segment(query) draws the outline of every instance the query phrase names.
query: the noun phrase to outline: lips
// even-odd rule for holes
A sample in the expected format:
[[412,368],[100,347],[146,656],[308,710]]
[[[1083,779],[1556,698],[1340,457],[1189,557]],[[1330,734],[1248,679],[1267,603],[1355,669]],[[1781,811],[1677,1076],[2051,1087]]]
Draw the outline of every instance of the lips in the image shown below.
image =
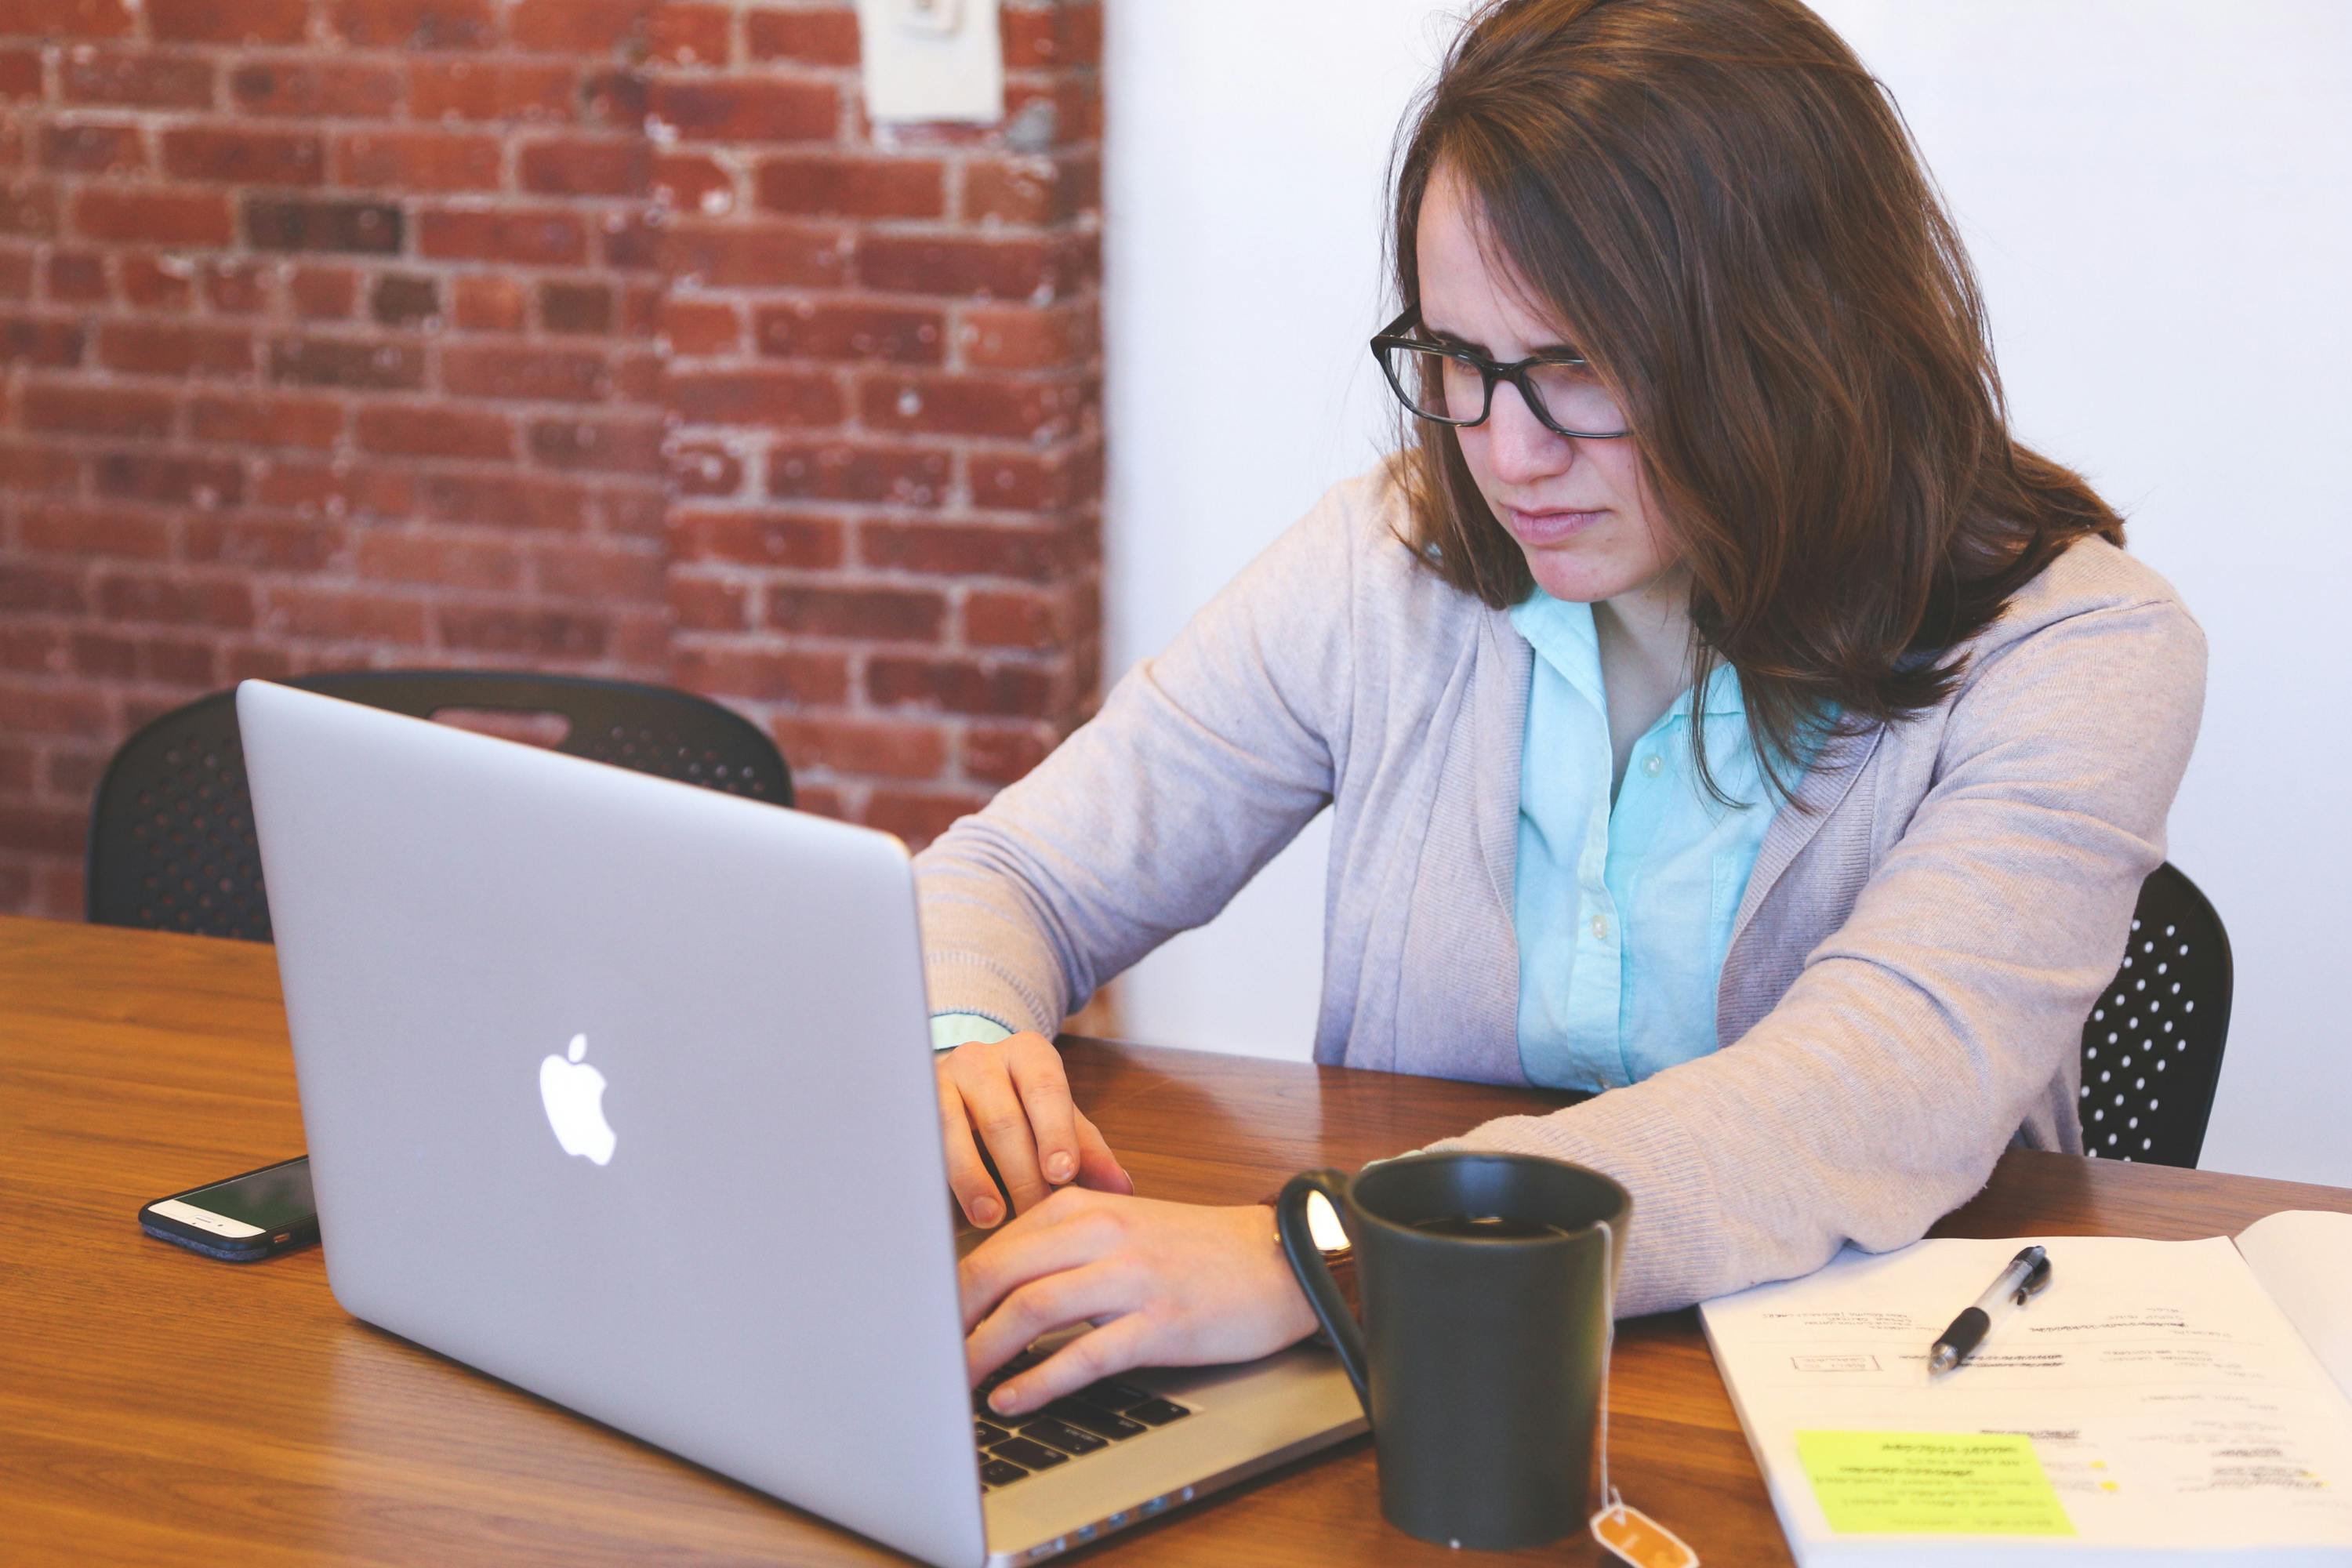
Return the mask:
[[1606,515],[1606,511],[1562,510],[1541,511],[1528,511],[1514,508],[1506,508],[1505,520],[1508,530],[1521,543],[1537,546],[1559,543],[1588,530]]

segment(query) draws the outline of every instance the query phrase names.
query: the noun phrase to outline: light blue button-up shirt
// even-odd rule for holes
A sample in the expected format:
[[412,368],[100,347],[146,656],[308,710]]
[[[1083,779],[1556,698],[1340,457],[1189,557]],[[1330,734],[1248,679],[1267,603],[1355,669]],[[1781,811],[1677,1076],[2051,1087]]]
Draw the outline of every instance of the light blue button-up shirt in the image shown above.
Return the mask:
[[1735,916],[1774,810],[1751,744],[1738,675],[1726,665],[1715,669],[1706,689],[1705,737],[1714,780],[1738,806],[1727,806],[1706,793],[1693,765],[1687,690],[1636,742],[1613,806],[1610,796],[1612,754],[1597,637],[1590,605],[1556,600],[1538,589],[1508,617],[1536,651],[1524,741],[1513,916],[1519,953],[1518,1043],[1523,1069],[1538,1085],[1597,1091],[1627,1084],[1717,1048],[1717,988]]

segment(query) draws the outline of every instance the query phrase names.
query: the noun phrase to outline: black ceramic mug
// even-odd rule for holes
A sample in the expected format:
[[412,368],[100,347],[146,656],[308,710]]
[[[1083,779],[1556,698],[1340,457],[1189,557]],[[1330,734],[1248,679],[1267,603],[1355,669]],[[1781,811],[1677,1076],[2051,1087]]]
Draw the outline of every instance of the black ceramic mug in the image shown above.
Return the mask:
[[[1372,1430],[1384,1515],[1400,1529],[1424,1541],[1503,1550],[1548,1542],[1586,1525],[1589,1473],[1612,1307],[1609,1291],[1622,1254],[1631,1199],[1620,1184],[1583,1166],[1532,1156],[1444,1152],[1377,1163],[1353,1178],[1330,1168],[1294,1176],[1277,1200],[1277,1224],[1286,1258],[1360,1394]],[[1319,1191],[1335,1205],[1352,1246],[1364,1323],[1360,1329],[1308,1230],[1307,1198]]]

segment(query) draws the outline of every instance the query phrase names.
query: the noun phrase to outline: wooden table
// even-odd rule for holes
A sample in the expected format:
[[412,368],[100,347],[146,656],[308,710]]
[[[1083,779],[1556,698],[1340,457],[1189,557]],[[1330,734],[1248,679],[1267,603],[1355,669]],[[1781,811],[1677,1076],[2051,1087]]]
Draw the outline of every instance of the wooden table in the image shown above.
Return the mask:
[[[800,1512],[347,1318],[330,1298],[317,1249],[252,1266],[225,1266],[143,1237],[133,1217],[142,1201],[298,1152],[301,1138],[272,950],[247,944],[0,917],[0,1563],[876,1563],[905,1560]],[[1077,1093],[1148,1194],[1207,1202],[1250,1202],[1299,1167],[1358,1163],[1552,1100],[1522,1090],[1073,1040],[1066,1050]],[[1692,1312],[1625,1324],[1614,1374],[1614,1469],[1624,1494],[1685,1535],[1710,1566],[1787,1563],[1786,1545]],[[1105,1563],[1402,1563],[1462,1561],[1384,1525],[1369,1445],[1361,1440],[1092,1550]],[[2011,1152],[1984,1194],[1937,1227],[1945,1235],[2113,1234],[2180,1239],[2228,1231],[2284,1206],[2352,1210],[2352,1191]],[[1517,1555],[1551,1563],[1611,1563],[1588,1539]]]

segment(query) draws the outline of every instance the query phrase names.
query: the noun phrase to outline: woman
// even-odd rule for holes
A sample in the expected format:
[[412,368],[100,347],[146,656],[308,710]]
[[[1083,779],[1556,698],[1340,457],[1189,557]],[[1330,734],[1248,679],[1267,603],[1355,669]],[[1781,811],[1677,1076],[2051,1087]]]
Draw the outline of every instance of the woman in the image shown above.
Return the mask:
[[1004,1219],[974,1144],[987,1146],[1019,1215],[963,1266],[974,1378],[1045,1331],[1090,1319],[1103,1325],[992,1395],[1014,1414],[1120,1367],[1265,1354],[1314,1328],[1263,1207],[1208,1208],[1143,1200],[1070,1098],[1047,1037],[1070,1006],[1169,936],[1207,920],[1319,809],[1334,811],[1318,1061],[1601,1091],[1555,1114],[1493,1121],[1443,1146],[1548,1153],[1610,1172],[1635,1199],[1620,1311],[1654,1311],[1819,1266],[1844,1244],[1901,1246],[1979,1186],[2004,1146],[2076,1149],[2079,1026],[2119,954],[2200,716],[2203,637],[2167,584],[2123,552],[2120,521],[2079,478],[2011,440],[1969,265],[1890,105],[1850,51],[1796,0],[1502,0],[1472,20],[1412,125],[1396,171],[1393,249],[1402,314],[1375,342],[1408,418],[1400,456],[1325,497],[1036,771],[919,858],[931,996],[952,1050],[940,1066],[951,1185],[975,1224]]

